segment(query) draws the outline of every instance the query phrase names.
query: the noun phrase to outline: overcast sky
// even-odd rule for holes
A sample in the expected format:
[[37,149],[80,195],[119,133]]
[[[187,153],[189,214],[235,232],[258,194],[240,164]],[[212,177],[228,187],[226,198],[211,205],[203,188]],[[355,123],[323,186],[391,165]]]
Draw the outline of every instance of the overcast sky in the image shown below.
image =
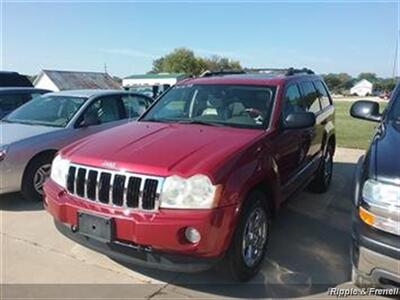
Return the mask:
[[347,72],[354,75],[364,71],[374,72],[383,77],[392,76],[398,30],[398,9],[396,1],[345,1],[321,3],[285,1],[281,3],[264,1],[260,3],[216,2],[205,1],[201,3],[156,1],[149,3],[134,1],[105,2],[101,0],[94,3],[82,2],[69,3],[64,0],[62,4],[50,1],[42,3],[32,3],[28,0],[16,3],[8,0],[2,6],[2,68],[28,74],[35,74],[44,69],[103,71],[106,63],[110,74],[123,76],[150,71],[153,60],[177,47],[187,47],[193,49],[197,55],[209,56],[215,54],[239,60],[245,67],[310,67],[319,73],[338,72]]

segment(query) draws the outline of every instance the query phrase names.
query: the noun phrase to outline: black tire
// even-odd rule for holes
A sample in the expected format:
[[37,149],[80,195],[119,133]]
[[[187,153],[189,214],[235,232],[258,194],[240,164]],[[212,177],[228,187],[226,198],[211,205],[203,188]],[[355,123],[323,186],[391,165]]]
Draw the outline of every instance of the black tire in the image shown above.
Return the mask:
[[[243,282],[247,281],[256,275],[262,265],[266,252],[269,236],[271,220],[271,214],[266,204],[265,206],[266,194],[260,191],[254,191],[249,194],[243,206],[239,221],[229,249],[225,258],[225,268],[231,278],[237,281]],[[244,256],[244,241],[245,231],[249,228],[248,226],[250,218],[256,213],[260,213],[260,217],[264,212],[266,224],[265,229],[265,236],[266,236],[264,244],[261,248],[261,251],[257,251],[259,256],[252,266],[246,263]],[[264,226],[260,226],[260,228]]]
[[334,151],[331,143],[329,143],[326,150],[321,162],[320,166],[316,174],[314,179],[309,186],[309,190],[316,193],[324,193],[328,191],[332,180],[333,170],[333,155]]
[[[50,153],[44,153],[34,158],[28,165],[24,173],[22,184],[21,191],[25,199],[30,200],[39,201],[37,202],[44,200],[42,199],[43,195],[39,190],[39,181],[37,176],[40,176],[41,181],[43,176],[43,184],[45,177],[50,175],[50,170],[52,159],[53,161],[54,154]],[[42,170],[47,170],[47,174],[43,174]]]

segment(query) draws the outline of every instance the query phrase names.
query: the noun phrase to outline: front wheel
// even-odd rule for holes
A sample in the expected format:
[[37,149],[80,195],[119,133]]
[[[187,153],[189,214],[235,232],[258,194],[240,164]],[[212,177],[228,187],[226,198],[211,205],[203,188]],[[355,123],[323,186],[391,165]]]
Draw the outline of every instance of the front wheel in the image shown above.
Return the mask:
[[236,280],[241,281],[247,281],[257,274],[261,266],[266,253],[267,244],[269,239],[270,223],[271,218],[268,208],[265,204],[265,193],[258,191],[251,193],[245,202],[243,208],[237,228],[230,248],[227,254],[227,267],[231,277]]
[[316,174],[316,175],[315,179],[311,182],[309,187],[311,191],[318,193],[323,193],[327,192],[330,186],[332,180],[333,170],[333,147],[332,145],[328,145],[325,153],[322,159],[321,164]]
[[25,172],[22,184],[22,188],[21,191],[24,197],[29,200],[42,201],[43,193],[43,185],[46,179],[50,176],[51,164],[54,155],[46,154],[38,157],[29,163]]

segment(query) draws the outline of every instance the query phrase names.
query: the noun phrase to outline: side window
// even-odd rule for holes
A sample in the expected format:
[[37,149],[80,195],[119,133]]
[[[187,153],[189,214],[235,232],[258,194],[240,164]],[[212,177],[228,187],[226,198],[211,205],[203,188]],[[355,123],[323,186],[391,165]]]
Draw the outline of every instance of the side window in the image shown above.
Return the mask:
[[313,82],[317,90],[319,99],[320,99],[321,104],[322,108],[323,109],[327,107],[331,104],[330,101],[327,90],[321,81],[318,80]]
[[296,84],[292,84],[287,87],[284,97],[284,107],[283,112],[285,117],[287,116],[291,113],[298,112],[304,112],[305,110],[306,109],[302,107],[301,99],[302,100],[300,92],[298,87]]
[[150,103],[149,100],[143,97],[132,95],[125,95],[127,96],[122,96],[122,101],[125,111],[125,118],[131,119],[133,118],[137,118],[146,110]]
[[311,81],[305,81],[300,83],[301,88],[303,92],[303,100],[302,98],[303,105],[306,109],[306,110],[310,112],[317,113],[321,110],[320,102],[318,96],[317,91]]
[[120,120],[122,119],[121,106],[121,100],[119,96],[105,96],[107,97],[102,97],[97,100],[91,104],[84,114],[85,114],[84,118],[89,118],[93,124],[102,124]]
[[11,111],[24,104],[23,98],[21,94],[9,94],[7,95],[0,95],[0,108],[2,112],[6,113]]

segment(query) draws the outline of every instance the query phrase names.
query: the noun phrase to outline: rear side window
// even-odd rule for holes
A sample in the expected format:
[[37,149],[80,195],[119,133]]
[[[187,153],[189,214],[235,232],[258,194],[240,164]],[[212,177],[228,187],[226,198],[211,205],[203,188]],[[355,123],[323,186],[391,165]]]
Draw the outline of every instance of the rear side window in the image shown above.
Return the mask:
[[288,116],[291,113],[299,112],[303,112],[307,110],[302,106],[302,98],[298,87],[296,84],[292,84],[287,87],[287,88],[285,92],[284,99],[284,116]]
[[324,109],[329,106],[331,105],[327,90],[321,81],[318,80],[313,82],[317,90],[319,99],[320,99],[321,104],[323,110]]
[[301,88],[303,92],[303,105],[309,112],[318,113],[321,109],[317,91],[311,81],[305,81],[300,83]]

